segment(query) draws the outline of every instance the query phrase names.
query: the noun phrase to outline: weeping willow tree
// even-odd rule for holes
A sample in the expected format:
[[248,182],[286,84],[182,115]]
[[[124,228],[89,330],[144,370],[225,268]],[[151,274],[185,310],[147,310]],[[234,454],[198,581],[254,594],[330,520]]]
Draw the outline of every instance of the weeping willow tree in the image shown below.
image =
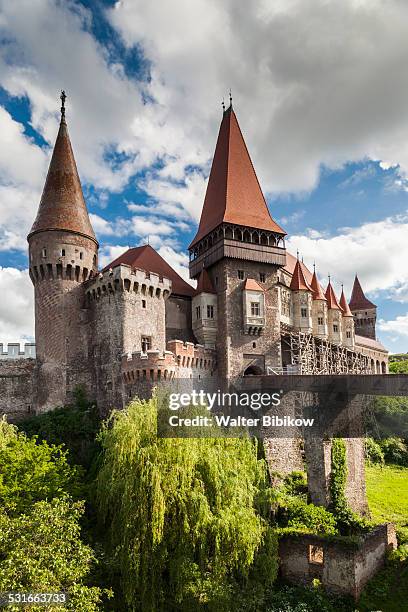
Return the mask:
[[277,539],[265,519],[263,509],[268,508],[271,492],[268,486],[265,462],[258,458],[256,442],[247,438],[237,439],[212,438],[184,439],[161,439],[157,437],[157,402],[154,398],[148,402],[134,402],[124,411],[114,413],[101,435],[103,454],[96,487],[99,518],[108,533],[112,558],[119,568],[121,587],[128,610],[159,611],[203,609],[216,611],[236,609],[241,601],[247,610],[261,600],[265,591],[275,580],[277,572]]

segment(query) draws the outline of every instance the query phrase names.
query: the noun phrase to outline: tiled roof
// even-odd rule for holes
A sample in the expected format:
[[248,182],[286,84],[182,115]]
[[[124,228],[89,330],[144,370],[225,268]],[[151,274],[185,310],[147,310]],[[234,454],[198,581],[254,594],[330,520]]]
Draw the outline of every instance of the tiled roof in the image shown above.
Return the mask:
[[63,230],[84,235],[96,241],[95,235],[89,217],[85,202],[66,123],[62,118],[60,125],[42,195],[37,215],[29,235],[46,230]]
[[349,305],[351,310],[362,310],[367,309],[376,308],[376,305],[366,298],[363,291],[357,275],[355,277],[351,298]]
[[247,278],[244,284],[243,289],[245,290],[258,291],[262,292],[264,291],[262,287],[253,279],[251,278]]
[[312,290],[309,284],[306,280],[300,261],[297,261],[293,272],[290,287],[291,290],[297,291],[301,290],[306,291],[312,291]]
[[[294,271],[297,262],[297,258],[286,250],[286,264],[283,269],[292,275]],[[300,262],[301,267],[306,280],[309,285],[311,284],[312,280],[312,274],[303,262]]]
[[286,233],[272,218],[270,214],[253,166],[234,111],[231,107],[224,112],[219,132],[200,221],[197,233],[190,245],[191,247],[223,222],[227,222],[239,225],[276,232],[285,235]]
[[332,309],[341,310],[341,308],[338,301],[330,281],[329,282],[326,291],[325,296],[327,300],[327,305],[329,309]]
[[382,345],[382,343],[377,340],[372,339],[357,335],[355,337],[355,341],[356,345],[388,353],[387,349]]
[[195,291],[194,288],[185,281],[150,245],[146,245],[138,247],[130,248],[106,267],[104,271],[122,264],[130,265],[133,268],[137,268],[157,274],[172,281],[172,293],[183,296],[193,296]]
[[210,293],[215,294],[216,292],[214,288],[211,280],[206,269],[203,268],[198,279],[197,287],[195,291],[195,295],[202,293]]
[[313,299],[316,300],[321,300],[326,301],[326,297],[325,296],[322,288],[317,278],[316,272],[314,271],[311,283],[310,284],[311,287],[313,292]]
[[349,317],[353,317],[353,315],[350,309],[344,294],[344,289],[342,289],[342,291],[340,299],[340,306],[343,312],[343,316]]

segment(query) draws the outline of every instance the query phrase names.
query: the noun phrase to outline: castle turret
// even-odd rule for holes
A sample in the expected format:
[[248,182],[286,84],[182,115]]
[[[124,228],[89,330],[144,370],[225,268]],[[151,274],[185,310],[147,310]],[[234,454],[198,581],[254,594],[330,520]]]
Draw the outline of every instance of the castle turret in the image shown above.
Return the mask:
[[355,346],[355,337],[354,322],[353,315],[346,300],[344,292],[344,288],[342,286],[342,291],[340,299],[340,304],[342,311],[342,341],[343,345],[353,350],[354,350]]
[[203,269],[200,274],[195,294],[192,300],[192,325],[195,336],[198,342],[203,345],[210,348],[214,348],[216,344],[217,332],[217,295],[207,271]]
[[293,316],[293,326],[302,332],[308,333],[312,333],[312,289],[306,280],[300,261],[298,259],[295,266],[291,281],[290,288],[292,292]]
[[330,281],[329,281],[325,295],[327,301],[328,317],[328,339],[335,344],[341,344],[342,340],[342,311]]
[[328,316],[327,301],[322,288],[317,278],[315,267],[310,285],[312,290],[312,308],[313,330],[314,335],[322,339],[327,339],[328,335]]
[[28,237],[29,249],[29,273],[35,289],[35,331],[39,378],[37,406],[40,410],[51,409],[66,402],[70,393],[77,384],[89,384],[81,372],[87,342],[81,336],[80,322],[84,299],[83,283],[97,270],[98,243],[92,228],[85,203],[65,120],[65,95],[62,91],[61,121],[37,215]]
[[366,298],[357,275],[356,274],[354,282],[351,298],[349,305],[354,319],[356,333],[361,336],[376,340],[376,317],[377,309],[376,305]]
[[[190,278],[197,278],[205,267],[217,294],[218,308],[217,353],[218,372],[222,380],[255,372],[261,374],[269,367],[280,367],[281,361],[280,325],[278,306],[277,270],[286,265],[285,232],[272,218],[260,186],[231,102],[229,107],[223,113],[198,230],[189,247],[190,255]],[[257,291],[244,288],[246,280],[257,283]]]

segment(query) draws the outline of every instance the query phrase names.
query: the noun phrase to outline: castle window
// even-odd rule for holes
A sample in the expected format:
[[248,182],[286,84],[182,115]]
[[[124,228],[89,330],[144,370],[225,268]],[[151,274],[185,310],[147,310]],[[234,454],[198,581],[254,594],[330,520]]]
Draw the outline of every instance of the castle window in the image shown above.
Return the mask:
[[207,305],[207,318],[209,319],[213,319],[214,317],[214,309],[213,305]]
[[266,278],[266,276],[264,272],[262,272],[259,274],[260,280],[260,282],[264,283]]
[[142,300],[142,308],[145,309],[146,307],[146,300]]
[[351,332],[348,330],[347,329],[346,336],[349,340],[351,337]]
[[61,249],[61,256],[65,256],[65,249]]
[[333,324],[333,332],[337,333],[339,330],[338,326],[337,324]]
[[251,302],[251,316],[260,316],[260,306],[259,302]]
[[318,325],[322,325],[324,324],[324,320],[323,317],[319,316],[318,319]]
[[42,257],[45,258],[47,257],[47,253],[46,248],[43,248],[42,251]]
[[301,316],[302,318],[306,318],[307,316],[307,308],[303,307],[301,309]]
[[142,352],[145,353],[149,350],[151,350],[151,338],[146,336],[142,336],[141,341]]
[[80,260],[84,259],[83,258],[83,252],[80,252],[79,257],[80,255]]
[[238,279],[243,280],[244,278],[244,272],[243,270],[239,270],[237,271],[238,277]]
[[202,307],[198,306],[196,308],[196,319],[200,319],[201,315],[201,308]]
[[315,545],[309,545],[309,563],[312,564],[322,565],[324,562],[324,551],[322,547]]

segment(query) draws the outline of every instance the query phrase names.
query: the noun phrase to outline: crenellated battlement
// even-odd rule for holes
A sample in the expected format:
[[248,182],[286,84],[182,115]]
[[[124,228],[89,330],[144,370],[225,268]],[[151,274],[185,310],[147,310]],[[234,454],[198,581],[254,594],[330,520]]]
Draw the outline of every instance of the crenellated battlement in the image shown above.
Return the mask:
[[189,342],[184,343],[182,340],[175,340],[168,342],[168,350],[162,352],[155,350],[149,350],[145,353],[138,351],[128,354],[122,356],[122,371],[125,384],[133,384],[145,380],[153,381],[168,380],[185,377],[190,378],[187,374],[186,370],[197,375],[201,375],[200,372],[207,373],[211,373],[215,370],[216,364],[216,356],[215,351]]
[[136,268],[132,268],[124,263],[112,269],[106,270],[89,279],[86,285],[86,294],[88,301],[97,300],[105,295],[111,294],[117,291],[140,294],[148,297],[167,298],[171,292],[171,281],[154,273]]
[[35,343],[25,343],[22,350],[20,344],[21,343],[9,343],[6,345],[0,342],[0,360],[13,359],[36,359],[36,347]]

